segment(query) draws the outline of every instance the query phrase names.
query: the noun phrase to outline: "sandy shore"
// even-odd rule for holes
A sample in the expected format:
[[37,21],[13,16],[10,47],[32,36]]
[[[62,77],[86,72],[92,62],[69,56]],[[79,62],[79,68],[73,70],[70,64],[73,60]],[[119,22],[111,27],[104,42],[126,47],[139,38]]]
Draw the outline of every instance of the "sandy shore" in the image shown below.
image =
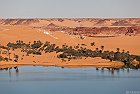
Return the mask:
[[89,58],[85,60],[84,59],[74,60],[62,62],[63,61],[59,60],[58,61],[57,63],[55,57],[54,60],[47,60],[52,62],[29,62],[25,63],[21,62],[0,62],[0,68],[7,68],[19,66],[49,66],[64,67],[71,68],[86,67],[91,67],[106,68],[119,68],[123,67],[124,63],[120,62],[114,62],[116,61],[111,62],[108,60],[103,60],[99,58]]
[[16,63],[18,64],[13,63],[9,63],[7,64],[0,64],[0,68],[9,68],[19,66],[54,66],[59,67],[74,68],[89,67],[104,68],[120,68],[124,65],[121,63],[100,63],[96,64],[98,63],[94,64],[65,64],[67,63],[60,64],[46,63],[37,63],[39,64],[31,63]]

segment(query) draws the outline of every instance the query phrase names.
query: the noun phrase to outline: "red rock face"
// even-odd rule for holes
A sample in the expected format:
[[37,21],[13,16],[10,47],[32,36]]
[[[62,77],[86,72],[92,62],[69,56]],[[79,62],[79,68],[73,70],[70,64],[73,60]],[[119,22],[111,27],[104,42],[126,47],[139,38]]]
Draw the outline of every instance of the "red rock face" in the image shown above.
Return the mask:
[[57,28],[59,27],[55,28],[45,28],[53,31],[64,31],[70,34],[74,35],[78,35],[82,34],[86,35],[95,34],[93,35],[97,34],[101,34],[112,35],[122,35],[120,34],[127,35],[135,35],[140,34],[140,27],[136,27],[132,26],[134,27],[83,27],[69,28],[70,27],[65,28],[61,27]]
[[1,21],[0,19],[0,24],[5,25],[28,25],[32,23],[36,23],[40,21],[37,19],[2,19]]
[[[136,35],[140,33],[140,18],[134,18],[116,19],[107,19],[85,18],[53,18],[50,18],[46,19],[0,19],[0,25],[27,25],[32,26],[33,23],[37,24],[36,28],[42,28],[47,30],[54,31],[64,31],[70,34],[77,35],[83,34],[85,35],[89,35],[94,34],[92,35],[98,34],[115,35],[121,35],[119,34],[128,35]],[[77,26],[71,27],[67,24],[69,24],[69,22],[73,24],[76,24]],[[41,22],[41,21],[49,23],[46,25],[45,23],[43,26]],[[40,23],[42,25],[40,27],[39,27]],[[80,24],[82,24],[82,26],[78,26]],[[85,25],[84,23],[89,23]],[[67,23],[64,22],[67,21]],[[91,25],[92,23],[92,27]]]

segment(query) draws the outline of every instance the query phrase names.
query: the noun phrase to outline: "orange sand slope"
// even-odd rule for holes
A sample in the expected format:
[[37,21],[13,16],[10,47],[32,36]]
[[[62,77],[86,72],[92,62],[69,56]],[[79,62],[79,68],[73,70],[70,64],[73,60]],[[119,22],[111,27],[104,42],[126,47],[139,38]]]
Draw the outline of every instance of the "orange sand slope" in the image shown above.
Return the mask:
[[[91,49],[100,48],[101,45],[105,46],[105,50],[114,51],[116,51],[116,48],[120,48],[121,50],[130,51],[131,55],[132,54],[140,55],[140,49],[139,51],[140,45],[139,40],[140,42],[140,37],[139,35],[135,36],[120,36],[116,37],[102,38],[91,37],[87,37],[83,40],[77,37],[68,35],[63,32],[46,31],[50,33],[48,34],[44,34],[44,31],[42,29],[38,29],[28,26],[1,26],[2,29],[4,29],[0,31],[0,38],[1,38],[0,42],[2,45],[6,45],[9,42],[15,42],[17,40],[22,40],[26,42],[30,42],[29,41],[33,42],[35,40],[41,40],[43,42],[48,41],[57,45],[61,46],[66,43],[68,45],[76,46],[78,44],[83,44],[83,43],[87,45],[88,46],[83,46]],[[95,42],[95,46],[90,46],[91,41],[92,42]]]
[[[121,27],[127,25],[123,23],[127,23],[122,21],[119,21],[122,19],[118,19],[114,20],[115,19],[110,20],[98,19],[93,21],[90,19],[79,19],[81,20],[68,19],[62,20],[64,19],[53,19],[47,20],[43,19],[37,20],[39,19],[31,20],[19,20],[6,20],[2,19],[1,21],[0,19],[0,43],[1,45],[5,45],[9,42],[14,42],[17,40],[21,40],[27,43],[29,42],[33,42],[35,40],[40,40],[43,42],[48,41],[55,44],[59,46],[61,46],[66,43],[68,45],[75,46],[78,44],[85,44],[88,46],[82,46],[91,49],[95,50],[98,46],[99,49],[102,45],[106,48],[103,50],[116,51],[116,48],[120,48],[121,50],[130,51],[130,54],[139,55],[140,55],[140,45],[139,40],[140,42],[140,36],[139,34],[134,36],[127,36],[123,35],[115,37],[100,38],[96,37],[87,37],[86,35],[84,39],[78,38],[81,36],[77,35],[70,35],[63,31],[51,31],[44,29],[44,25],[48,25],[51,23],[55,23],[55,25],[62,26],[71,27],[75,27],[80,25],[76,23],[81,23],[80,27],[81,26],[93,27],[96,23],[96,26],[112,26],[113,22],[115,27],[120,25],[116,22],[120,23]],[[108,60],[104,60],[100,58],[91,58],[83,59],[85,58],[80,59],[63,62],[59,59],[57,58],[57,54],[55,53],[49,53],[39,56],[35,56],[31,55],[27,57],[24,58],[24,60],[19,60],[18,63],[8,62],[0,62],[0,68],[4,68],[12,66],[31,65],[54,66],[68,66],[66,67],[75,66],[87,66],[106,67],[120,67],[124,65],[120,62],[117,63],[113,62],[109,62]],[[139,26],[140,24],[140,19],[126,19],[127,22],[128,27],[130,24],[130,26],[134,25]],[[16,50],[15,52],[11,52],[13,55],[14,53],[18,54],[20,58],[24,53],[19,52],[21,51]],[[95,42],[95,46],[90,46],[91,42]],[[41,27],[39,28],[34,28],[36,27]],[[105,34],[100,34],[103,35]]]

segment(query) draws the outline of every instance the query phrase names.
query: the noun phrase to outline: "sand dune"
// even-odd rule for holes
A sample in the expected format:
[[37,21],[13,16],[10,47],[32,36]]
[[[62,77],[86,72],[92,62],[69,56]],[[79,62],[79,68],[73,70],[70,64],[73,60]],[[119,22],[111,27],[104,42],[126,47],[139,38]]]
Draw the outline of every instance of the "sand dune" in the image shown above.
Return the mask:
[[[116,48],[120,48],[120,50],[130,51],[130,53],[136,55],[140,55],[140,42],[139,44],[140,39],[140,35],[138,33],[134,36],[129,36],[123,35],[115,37],[109,37],[105,38],[99,37],[91,37],[85,36],[85,39],[81,39],[79,35],[71,35],[68,33],[64,31],[58,31],[46,30],[45,28],[51,23],[52,23],[60,27],[62,26],[65,27],[77,27],[82,26],[86,27],[105,26],[132,26],[134,25],[139,26],[140,24],[140,19],[33,19],[28,20],[22,19],[18,20],[20,19],[7,20],[4,19],[0,20],[0,43],[1,45],[5,45],[9,42],[14,42],[18,40],[21,40],[26,42],[27,43],[32,42],[36,40],[40,40],[43,42],[48,41],[55,44],[59,46],[61,46],[66,43],[67,45],[71,46],[75,46],[79,44],[83,47],[94,50],[98,47],[99,48],[103,45],[105,48],[105,50],[114,51],[116,51]],[[31,65],[35,65],[50,66],[48,65],[55,66],[65,66],[69,67],[73,65],[74,66],[90,66],[103,67],[107,67],[116,66],[114,62],[110,62],[106,60],[102,60],[101,58],[91,58],[74,60],[63,62],[62,61],[62,60],[57,58],[57,54],[55,53],[48,53],[40,56],[36,56],[30,55],[29,57],[25,57],[24,60],[19,60],[18,63],[8,62],[0,62],[1,69],[3,67],[10,66]],[[21,57],[21,56],[26,53],[22,53],[19,51],[14,51],[16,52],[12,52],[12,54],[16,53],[17,54]],[[122,62],[117,62],[118,66],[123,66]],[[91,42],[95,42],[95,46],[90,46]],[[82,46],[81,44],[85,44],[87,46]],[[106,35],[102,33],[101,36]],[[52,28],[56,28],[58,27],[54,27]]]

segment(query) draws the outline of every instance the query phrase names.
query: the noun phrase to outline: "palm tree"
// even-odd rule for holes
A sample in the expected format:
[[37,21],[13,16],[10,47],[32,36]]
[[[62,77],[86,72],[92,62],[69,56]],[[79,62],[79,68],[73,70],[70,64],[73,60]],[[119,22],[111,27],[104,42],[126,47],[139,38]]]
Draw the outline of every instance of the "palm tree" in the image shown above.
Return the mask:
[[75,49],[78,49],[80,47],[79,44],[76,46],[75,45]]
[[120,52],[120,48],[116,48],[117,52]]
[[35,44],[36,44],[36,41],[32,42]]
[[104,50],[104,46],[101,46],[101,50],[103,51]]
[[99,48],[96,48],[96,51],[99,51]]
[[16,43],[17,44],[20,42],[17,40]]
[[95,46],[95,42],[93,42],[92,41],[91,46]]
[[14,53],[14,57],[17,62],[18,60],[19,56],[15,54]]
[[122,52],[123,53],[126,51],[123,49]]
[[21,41],[19,42],[22,44],[25,42]]

